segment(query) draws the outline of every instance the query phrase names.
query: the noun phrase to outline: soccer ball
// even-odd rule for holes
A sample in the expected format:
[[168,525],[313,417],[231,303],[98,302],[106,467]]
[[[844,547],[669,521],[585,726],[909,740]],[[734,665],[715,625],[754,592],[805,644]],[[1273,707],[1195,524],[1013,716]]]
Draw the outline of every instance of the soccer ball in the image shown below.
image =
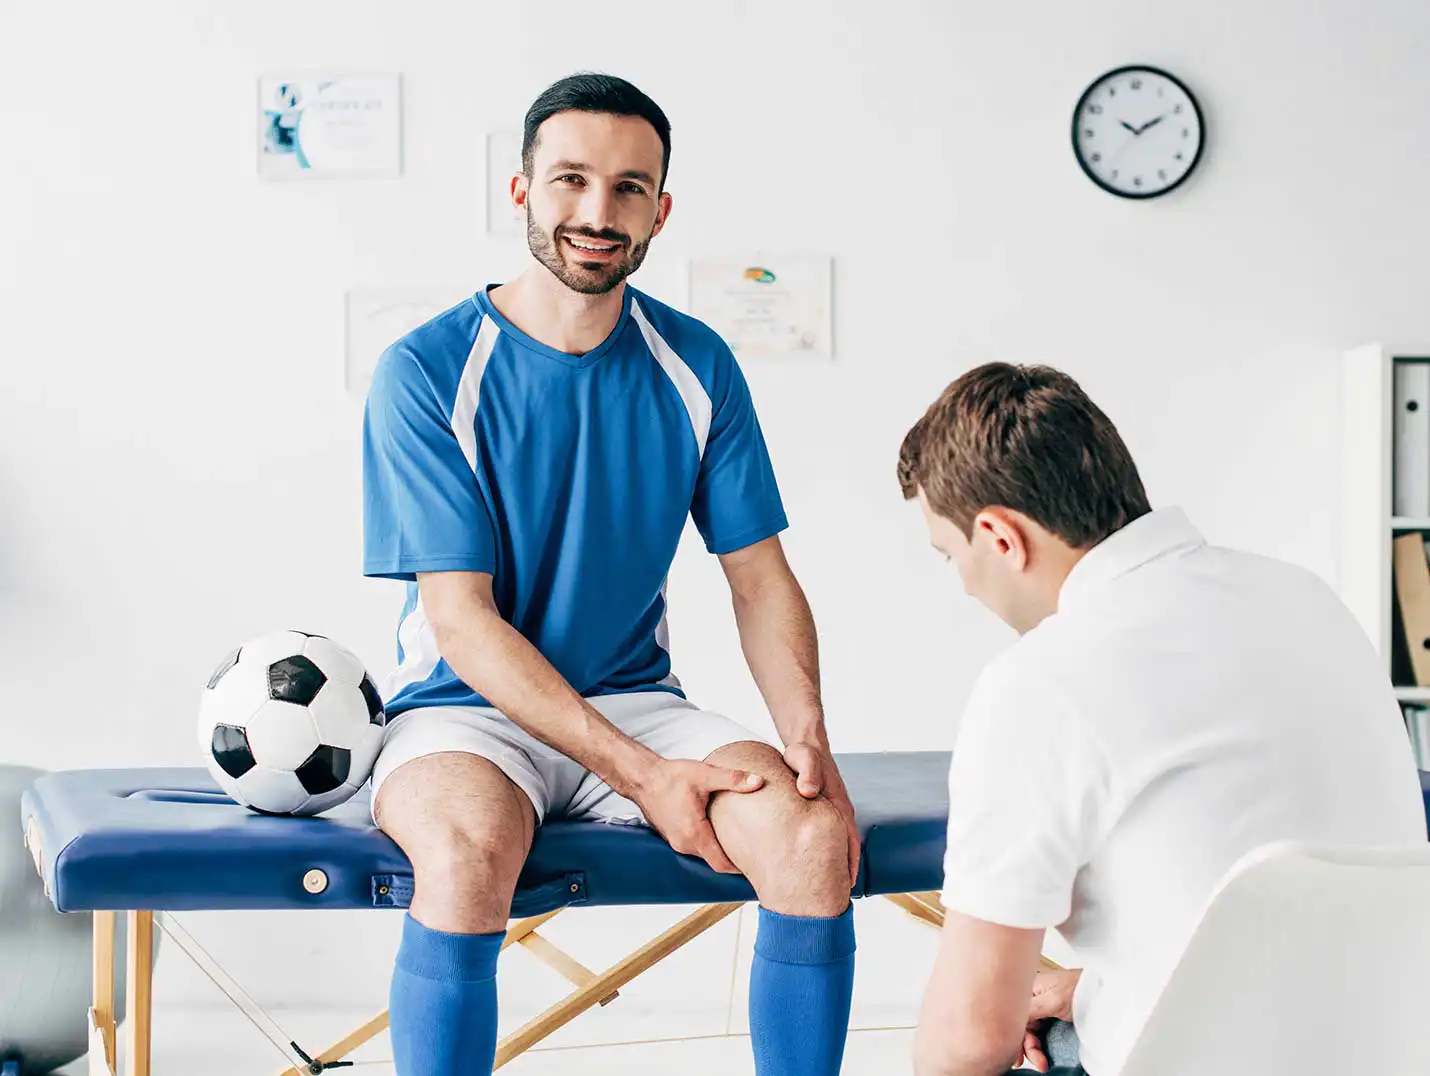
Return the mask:
[[263,814],[313,815],[350,799],[369,777],[383,740],[386,719],[379,693],[357,656],[326,637],[282,630],[262,636],[235,649],[217,666],[203,691],[199,709],[198,740],[209,771],[232,799]]

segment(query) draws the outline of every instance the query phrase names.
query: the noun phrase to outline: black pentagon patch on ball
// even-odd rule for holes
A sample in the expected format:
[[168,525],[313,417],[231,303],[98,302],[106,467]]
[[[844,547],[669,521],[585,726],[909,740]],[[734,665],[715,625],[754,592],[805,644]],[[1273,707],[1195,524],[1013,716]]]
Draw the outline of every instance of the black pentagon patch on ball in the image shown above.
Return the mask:
[[215,688],[224,675],[233,668],[239,659],[242,647],[232,650],[215,669],[207,683],[207,688],[211,690]]
[[312,796],[330,792],[341,786],[350,774],[351,757],[349,750],[324,745],[319,747],[295,772],[302,787]]
[[257,765],[243,729],[228,725],[216,725],[213,730],[211,742],[212,754],[220,769],[234,779],[238,779]]
[[326,682],[326,676],[311,660],[301,655],[296,655],[279,660],[270,665],[268,671],[269,694],[272,699],[308,706]]
[[383,705],[380,695],[371,677],[365,674],[359,686],[368,708],[370,723],[379,726],[384,726],[386,721]]

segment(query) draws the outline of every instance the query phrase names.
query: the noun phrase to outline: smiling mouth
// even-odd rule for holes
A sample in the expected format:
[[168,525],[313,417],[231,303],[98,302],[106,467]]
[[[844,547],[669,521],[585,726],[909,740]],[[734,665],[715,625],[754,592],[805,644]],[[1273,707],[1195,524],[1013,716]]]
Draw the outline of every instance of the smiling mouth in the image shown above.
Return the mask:
[[607,241],[589,239],[584,237],[578,238],[566,236],[562,239],[581,255],[590,258],[602,258],[611,256],[621,249],[621,244]]

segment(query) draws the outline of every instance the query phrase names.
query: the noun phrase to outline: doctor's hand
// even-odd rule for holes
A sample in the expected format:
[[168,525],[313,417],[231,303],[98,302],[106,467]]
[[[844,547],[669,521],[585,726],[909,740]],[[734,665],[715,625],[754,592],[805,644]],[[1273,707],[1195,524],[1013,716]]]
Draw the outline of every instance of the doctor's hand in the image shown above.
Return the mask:
[[1030,1004],[1030,1009],[1024,1041],[1024,1056],[1038,1072],[1047,1072],[1050,1063],[1043,1049],[1042,1036],[1051,1020],[1071,1021],[1073,996],[1082,973],[1081,969],[1063,970],[1039,969],[1035,976]]
[[853,807],[835,761],[828,750],[809,743],[797,742],[787,746],[783,757],[787,765],[796,775],[796,788],[802,797],[812,799],[822,794],[836,808],[844,822],[848,839],[851,890],[857,879],[861,850],[860,834]]

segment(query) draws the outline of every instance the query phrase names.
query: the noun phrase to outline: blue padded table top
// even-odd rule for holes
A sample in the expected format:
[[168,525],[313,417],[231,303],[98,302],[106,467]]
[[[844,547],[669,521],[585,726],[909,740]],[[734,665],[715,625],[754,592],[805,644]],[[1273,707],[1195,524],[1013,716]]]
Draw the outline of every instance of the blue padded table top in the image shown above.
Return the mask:
[[[370,822],[367,790],[318,818],[262,816],[232,802],[201,767],[60,771],[40,777],[21,797],[21,825],[38,833],[40,866],[52,901],[59,910],[192,910],[404,907],[411,895],[411,866],[396,845]],[[568,905],[699,903],[751,900],[755,894],[744,877],[717,874],[699,860],[678,854],[646,827],[595,822],[552,821],[540,827],[518,884],[512,915],[522,918]],[[837,756],[865,838],[863,862],[853,893],[858,896],[931,890],[941,887],[946,825],[948,754],[943,752],[888,752]],[[310,892],[303,879],[317,869],[326,880],[321,892]]]

